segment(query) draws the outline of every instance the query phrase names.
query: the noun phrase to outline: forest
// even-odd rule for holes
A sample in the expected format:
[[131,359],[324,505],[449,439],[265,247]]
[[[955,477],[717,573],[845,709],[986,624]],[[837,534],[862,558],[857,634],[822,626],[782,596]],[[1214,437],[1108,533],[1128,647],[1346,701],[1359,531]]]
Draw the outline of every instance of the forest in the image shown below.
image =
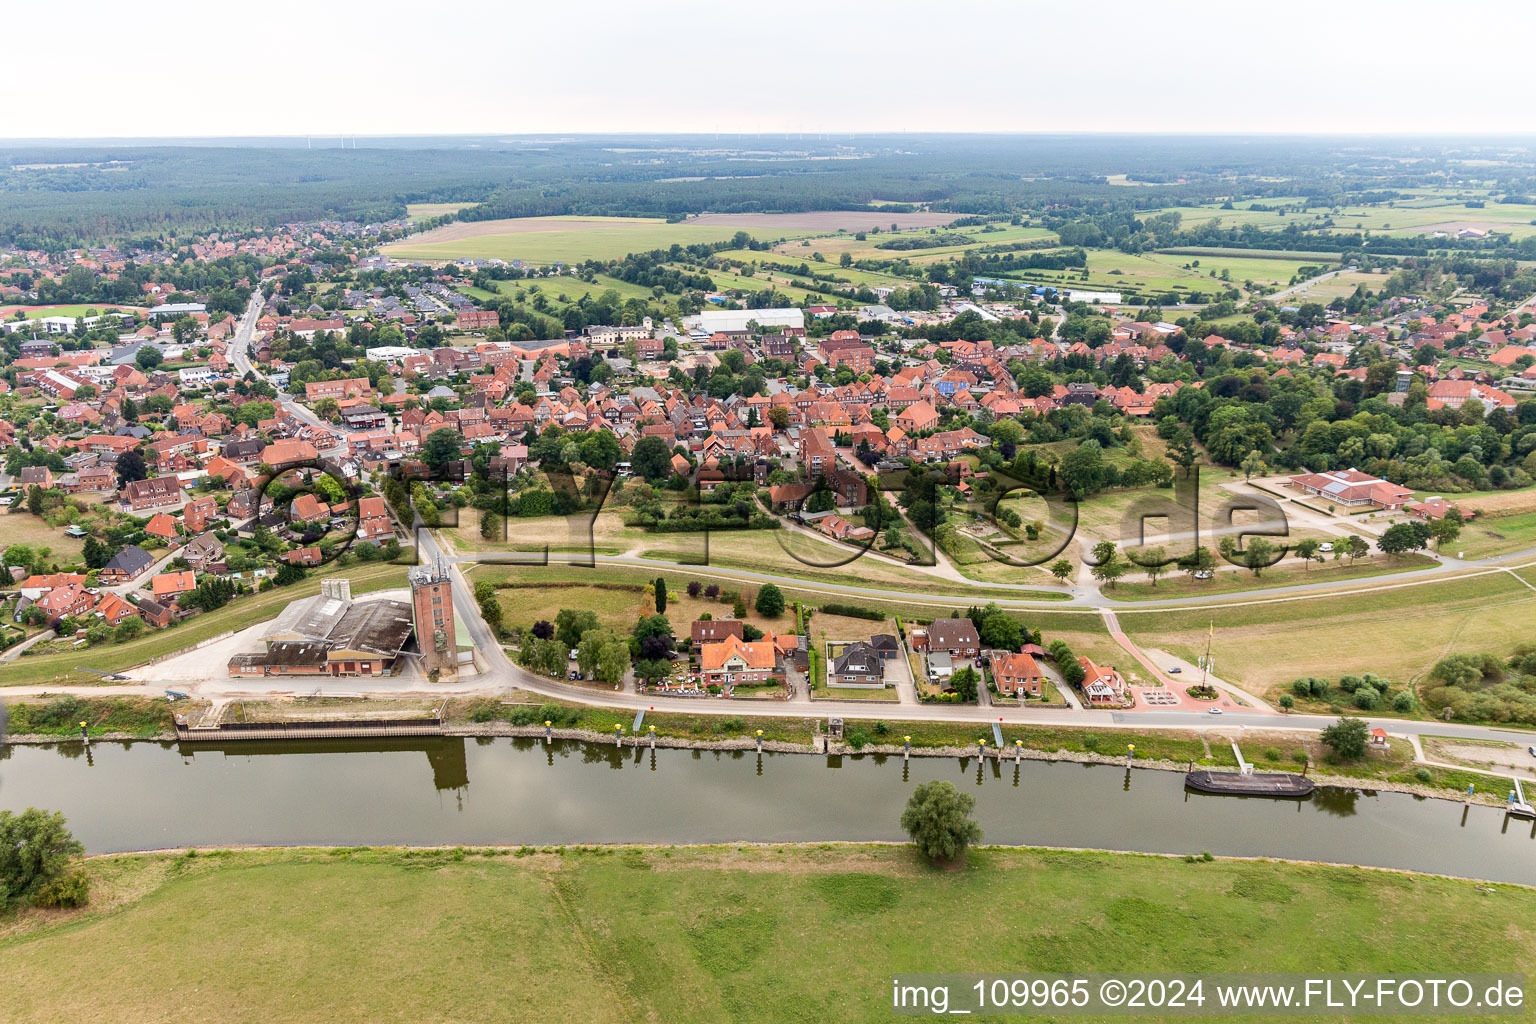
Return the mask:
[[[963,215],[1035,214],[1064,229],[1067,245],[1250,244],[1248,228],[1183,227],[1153,218],[1137,227],[1139,212],[1239,198],[1305,200],[1310,204],[1382,201],[1411,189],[1469,178],[1474,160],[1478,186],[1518,198],[1536,191],[1530,159],[1510,159],[1508,142],[1463,138],[1437,143],[1383,137],[1366,150],[1337,140],[1301,137],[962,135],[864,135],[810,137],[576,136],[554,140],[512,136],[369,139],[302,149],[308,140],[247,139],[168,144],[168,139],[43,145],[0,143],[0,243],[42,249],[109,240],[164,245],[171,238],[213,230],[260,230],[287,223],[329,220],[380,222],[404,217],[407,203],[458,202],[479,204],[450,216],[466,220],[563,214],[679,217],[704,211],[732,213],[927,207]],[[1369,248],[1393,246],[1418,255],[1408,240],[1371,238]],[[1317,248],[1317,232],[1297,232],[1296,248]],[[1264,231],[1265,247],[1294,247]],[[1110,183],[1118,175],[1136,187]]]

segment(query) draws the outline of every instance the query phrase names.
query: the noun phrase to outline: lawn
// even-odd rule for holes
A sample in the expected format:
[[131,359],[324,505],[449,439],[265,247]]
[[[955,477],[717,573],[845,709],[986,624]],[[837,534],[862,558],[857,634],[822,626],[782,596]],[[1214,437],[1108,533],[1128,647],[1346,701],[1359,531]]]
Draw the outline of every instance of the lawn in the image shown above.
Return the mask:
[[[275,617],[286,605],[320,591],[320,575],[289,586],[239,598],[218,611],[199,615],[179,625],[150,631],[135,640],[58,654],[26,656],[0,666],[0,686],[32,685],[59,682],[99,682],[99,676],[80,668],[116,673],[232,630],[238,630]],[[400,565],[372,564],[325,572],[326,576],[343,576],[351,580],[354,594],[405,586],[406,567]]]
[[[385,1019],[479,1021],[523,1020],[716,1022],[730,1020],[889,1021],[891,975],[919,971],[1122,971],[1131,965],[1209,971],[1341,971],[1355,973],[1531,972],[1536,966],[1536,942],[1526,925],[1536,907],[1531,890],[1407,874],[1260,861],[1196,862],[1147,856],[986,848],[974,850],[963,870],[938,871],[919,861],[907,846],[795,846],[493,851],[316,850],[219,852],[192,857],[139,855],[91,860],[96,893],[90,908],[69,914],[27,915],[6,928],[7,1012],[25,1020],[364,1022]],[[985,942],[955,941],[975,932],[983,921]]]
[[1336,680],[1343,675],[1373,672],[1399,684],[1415,683],[1446,653],[1487,651],[1502,655],[1528,640],[1530,616],[1536,608],[1536,593],[1506,573],[1492,573],[1398,586],[1384,582],[1381,589],[1336,596],[1264,601],[1236,606],[1219,605],[1186,611],[1118,609],[1120,626],[1139,643],[1164,649],[1191,662],[1203,650],[1211,623],[1215,625],[1212,649],[1217,675],[1263,695],[1278,695],[1296,676],[1311,675]]
[[1481,516],[1468,522],[1457,539],[1446,543],[1446,552],[1470,559],[1478,559],[1521,550],[1536,546],[1536,511],[1504,516]]
[[52,550],[46,561],[64,564],[79,561],[83,547],[83,539],[71,538],[64,533],[63,527],[57,528],[50,527],[42,518],[30,514],[19,505],[13,507],[4,515],[0,517],[0,547],[22,544],[32,546],[36,552],[46,547]]
[[741,227],[729,224],[667,224],[664,219],[572,217],[568,218],[527,218],[454,224],[385,247],[385,252],[396,258],[447,260],[467,258],[497,258],[543,264],[619,259],[630,253],[666,248],[675,243],[685,245],[729,240],[740,230],[759,240],[770,241],[812,233],[808,231],[769,227]]

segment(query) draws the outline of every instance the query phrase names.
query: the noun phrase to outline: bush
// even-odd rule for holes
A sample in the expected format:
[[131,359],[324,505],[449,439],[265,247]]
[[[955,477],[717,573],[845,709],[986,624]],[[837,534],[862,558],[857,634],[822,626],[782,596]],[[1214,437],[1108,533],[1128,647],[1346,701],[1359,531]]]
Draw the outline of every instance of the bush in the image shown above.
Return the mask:
[[868,732],[862,728],[855,728],[846,733],[846,741],[856,750],[860,750],[872,742],[872,738]]
[[836,603],[820,605],[820,610],[827,614],[877,621],[882,620],[886,617],[884,613],[871,608],[856,605]]
[[1414,776],[1416,780],[1422,783],[1429,783],[1433,781],[1433,775],[1431,771],[1424,767],[1417,767],[1414,772]]
[[1374,710],[1380,702],[1381,694],[1373,687],[1361,684],[1354,692],[1353,701],[1355,707],[1364,710]]
[[[57,880],[68,872],[71,859],[84,853],[84,848],[71,834],[61,813],[51,813],[30,807],[19,814],[0,810],[0,909],[34,901]],[[60,893],[66,895],[75,890],[67,885]]]
[[58,876],[41,885],[33,899],[34,904],[41,907],[60,907],[73,908],[86,905],[89,901],[90,879],[83,871],[75,870]]
[[1321,741],[1330,748],[1343,760],[1356,760],[1364,756],[1367,748],[1369,729],[1362,719],[1341,717],[1338,721],[1324,729],[1321,734]]
[[1413,697],[1408,691],[1402,691],[1395,695],[1392,702],[1393,710],[1399,713],[1407,713],[1413,710],[1415,702]]

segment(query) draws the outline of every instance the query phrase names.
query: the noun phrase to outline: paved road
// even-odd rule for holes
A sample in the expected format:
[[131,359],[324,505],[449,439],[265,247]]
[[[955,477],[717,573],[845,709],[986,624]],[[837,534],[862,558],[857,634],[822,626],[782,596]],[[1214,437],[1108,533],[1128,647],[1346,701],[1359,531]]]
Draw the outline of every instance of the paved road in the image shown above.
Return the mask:
[[[230,361],[239,375],[251,373],[263,380],[267,379],[251,360],[251,348],[253,343],[256,323],[262,313],[264,302],[262,293],[258,290],[253,293],[250,301],[227,350]],[[282,410],[305,424],[334,433],[334,428],[324,423],[310,410],[279,388],[277,402]],[[336,456],[346,453],[347,449],[344,438],[337,436],[337,443],[318,452],[323,456]]]
[[[594,555],[549,551],[546,564],[609,565],[664,570],[676,574],[788,585],[803,592],[866,597],[892,603],[969,606],[983,597],[1004,607],[1046,610],[1095,610],[1111,608],[1129,612],[1184,607],[1226,607],[1328,592],[1332,594],[1366,590],[1373,592],[1432,582],[1447,574],[1458,573],[1470,576],[1506,573],[1536,557],[1536,547],[1480,560],[1460,560],[1442,555],[1438,564],[1381,577],[1365,577],[1352,581],[1327,581],[1287,585],[1222,594],[1125,601],[1087,586],[1068,587],[1069,601],[1001,597],[989,592],[999,590],[1060,596],[1065,588],[1047,585],[976,583],[988,592],[917,592],[804,579],[775,573],[716,566],[689,566],[667,560],[631,555]],[[546,565],[544,553],[466,552],[451,557],[454,562],[465,563]]]

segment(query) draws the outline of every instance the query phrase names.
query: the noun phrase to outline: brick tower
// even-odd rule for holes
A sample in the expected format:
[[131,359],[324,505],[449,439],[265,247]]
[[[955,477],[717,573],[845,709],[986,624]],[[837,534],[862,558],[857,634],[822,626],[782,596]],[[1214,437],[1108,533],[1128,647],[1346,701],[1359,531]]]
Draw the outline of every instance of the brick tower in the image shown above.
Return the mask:
[[417,642],[423,656],[424,670],[429,674],[436,672],[438,681],[455,681],[458,674],[458,663],[451,581],[446,565],[439,561],[431,565],[417,567],[410,572],[413,614]]

